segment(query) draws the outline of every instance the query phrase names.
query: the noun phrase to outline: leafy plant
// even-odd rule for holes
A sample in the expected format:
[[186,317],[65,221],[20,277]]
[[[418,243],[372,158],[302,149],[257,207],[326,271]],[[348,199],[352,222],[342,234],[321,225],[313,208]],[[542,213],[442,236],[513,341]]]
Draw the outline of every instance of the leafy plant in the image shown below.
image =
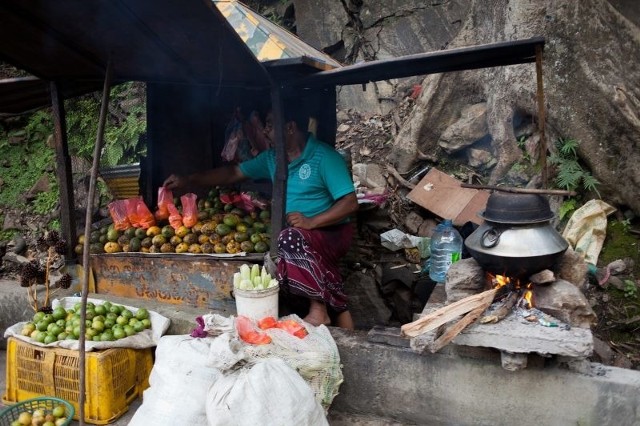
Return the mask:
[[569,198],[566,200],[560,205],[558,213],[559,219],[560,220],[562,221],[568,214],[572,212],[578,208],[578,201],[574,198]]
[[[593,177],[589,171],[584,169],[580,163],[578,157],[577,149],[579,145],[578,141],[574,139],[558,139],[555,144],[558,151],[549,156],[549,163],[555,165],[557,169],[557,175],[555,179],[555,184],[560,188],[572,191],[577,191],[581,189],[594,192],[600,196],[597,187],[599,181]],[[561,205],[559,211],[559,217],[561,221],[572,212],[578,208],[579,204],[577,198],[571,197],[564,201]]]
[[594,178],[588,170],[585,170],[579,162],[576,148],[577,149],[579,142],[573,139],[560,139],[556,142],[557,152],[552,154],[549,159],[550,163],[556,166],[558,173],[556,179],[556,184],[561,188],[572,191],[577,191],[581,186],[584,190],[596,192],[600,196],[597,190],[598,180]]
[[635,282],[632,280],[626,279],[628,280],[624,280],[624,287],[623,289],[625,297],[629,299],[636,299],[638,296],[638,288]]

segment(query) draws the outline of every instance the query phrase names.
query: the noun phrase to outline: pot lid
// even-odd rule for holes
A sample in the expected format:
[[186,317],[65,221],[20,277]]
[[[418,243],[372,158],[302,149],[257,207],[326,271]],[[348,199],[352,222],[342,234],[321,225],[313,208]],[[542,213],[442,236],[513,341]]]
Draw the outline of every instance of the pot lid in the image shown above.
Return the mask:
[[549,206],[548,200],[543,196],[539,194],[529,194],[494,192],[489,197],[487,201],[486,209],[478,214],[481,217],[487,221],[499,223],[516,224],[536,223],[548,221],[553,219],[554,215]]

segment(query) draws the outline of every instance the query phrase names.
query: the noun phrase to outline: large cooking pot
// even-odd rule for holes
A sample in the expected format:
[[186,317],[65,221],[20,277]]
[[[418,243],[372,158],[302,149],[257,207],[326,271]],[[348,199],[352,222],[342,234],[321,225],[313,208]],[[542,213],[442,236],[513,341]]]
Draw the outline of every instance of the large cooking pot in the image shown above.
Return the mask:
[[494,193],[488,198],[486,210],[479,215],[486,220],[464,242],[471,256],[487,271],[497,274],[515,277],[523,277],[553,267],[555,263],[568,248],[568,244],[549,222],[553,217],[547,199],[537,194],[512,194]]

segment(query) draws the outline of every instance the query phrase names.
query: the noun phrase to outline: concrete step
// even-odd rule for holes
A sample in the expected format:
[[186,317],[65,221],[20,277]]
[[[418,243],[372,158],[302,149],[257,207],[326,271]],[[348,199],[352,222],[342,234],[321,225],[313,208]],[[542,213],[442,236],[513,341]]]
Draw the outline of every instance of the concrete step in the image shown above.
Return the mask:
[[[339,394],[333,401],[330,419],[332,425],[393,425],[416,424],[442,425],[446,424],[467,425],[476,424],[536,426],[543,424],[564,425],[587,424],[640,424],[640,372],[601,365],[584,360],[568,361],[560,357],[544,358],[532,353],[527,369],[511,372],[502,368],[499,353],[494,350],[450,344],[438,353],[418,353],[402,343],[368,341],[367,332],[345,330],[329,327],[339,349],[344,378]],[[151,309],[172,319],[171,334],[188,334],[195,326],[195,317],[209,312],[205,310],[164,304],[138,299],[118,298],[110,296],[104,298],[119,303]],[[0,299],[0,313],[5,312],[7,299]],[[124,426],[126,416],[115,424]],[[4,370],[6,362],[0,359]],[[0,379],[6,376],[2,370]]]

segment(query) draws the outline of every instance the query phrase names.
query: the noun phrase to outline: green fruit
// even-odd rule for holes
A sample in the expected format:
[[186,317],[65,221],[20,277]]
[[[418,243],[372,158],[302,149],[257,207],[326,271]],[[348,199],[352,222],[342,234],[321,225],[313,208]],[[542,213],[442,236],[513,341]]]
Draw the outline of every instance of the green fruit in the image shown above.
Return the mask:
[[129,251],[132,252],[138,252],[142,249],[141,241],[138,237],[134,237],[130,239],[129,244]]
[[109,329],[113,327],[115,323],[115,320],[111,319],[106,319],[104,322],[105,328]]
[[143,318],[140,322],[143,324],[144,328],[151,328],[151,323],[150,319],[146,318],[144,320]]
[[167,225],[163,227],[161,231],[161,235],[162,235],[168,240],[173,236],[175,235],[175,230],[169,225]]
[[234,227],[239,223],[239,219],[237,215],[229,213],[231,214],[228,214],[224,215],[223,220],[224,224],[230,227],[236,228]]
[[107,310],[105,306],[103,305],[99,305],[95,306],[94,310],[96,314],[102,316],[106,314],[107,312]]
[[136,236],[136,232],[137,228],[132,227],[128,227],[124,232],[124,235],[128,237],[130,239]]
[[50,334],[46,334],[42,342],[40,343],[49,344],[55,342],[57,339],[57,335]]
[[98,321],[93,321],[91,327],[93,329],[97,331],[98,332],[103,332],[105,328],[105,326],[104,322]]
[[36,323],[43,319],[45,315],[45,313],[40,311],[34,314],[32,319],[34,323]]
[[113,332],[113,336],[116,340],[121,339],[125,337],[127,337],[127,335],[123,328],[114,328]]
[[110,313],[116,314],[116,318],[124,309],[124,307],[120,305],[112,305],[109,310]]
[[127,324],[128,324],[128,319],[122,316],[118,316],[116,320],[116,325],[120,325],[123,326]]
[[136,228],[135,235],[134,235],[135,237],[140,239],[141,240],[145,238],[146,236],[146,230],[141,228]]
[[92,245],[91,243],[89,250],[90,254],[97,254],[104,253],[104,245],[103,245],[100,243],[93,243]]
[[135,332],[140,332],[144,330],[145,328],[144,324],[140,321],[137,321],[133,326]]
[[167,241],[166,237],[161,234],[158,234],[152,238],[152,244],[157,247],[159,248],[160,247],[167,242]]
[[130,336],[136,334],[135,328],[130,325],[125,325],[123,328],[123,329],[127,336]]
[[153,243],[152,242],[152,238],[150,237],[146,237],[141,240],[141,247],[145,248],[149,248],[152,247]]
[[149,314],[147,309],[143,308],[141,308],[136,311],[135,316],[136,319],[141,320],[147,319],[149,318]]
[[114,242],[117,241],[120,236],[120,232],[114,229],[110,229],[107,234],[107,237],[108,241]]
[[120,315],[128,320],[133,317],[133,313],[129,310],[128,309],[124,309],[120,314]]
[[99,231],[92,231],[90,234],[90,243],[98,243],[101,235]]
[[215,231],[218,235],[223,236],[228,235],[231,231],[231,227],[225,224],[218,224]]
[[114,341],[115,339],[113,332],[110,330],[105,330],[101,335],[101,341]]
[[270,212],[267,210],[262,210],[259,214],[259,218],[263,220],[267,220],[270,219]]
[[57,307],[53,310],[52,315],[55,320],[65,319],[67,314],[64,308],[59,306],[60,307]]
[[49,324],[43,320],[41,320],[36,323],[36,330],[43,332],[46,331]]
[[261,241],[254,245],[254,249],[256,253],[264,253],[268,251],[269,249],[269,247],[265,242]]
[[254,244],[250,241],[242,241],[240,245],[241,251],[245,252],[250,253],[254,251]]

